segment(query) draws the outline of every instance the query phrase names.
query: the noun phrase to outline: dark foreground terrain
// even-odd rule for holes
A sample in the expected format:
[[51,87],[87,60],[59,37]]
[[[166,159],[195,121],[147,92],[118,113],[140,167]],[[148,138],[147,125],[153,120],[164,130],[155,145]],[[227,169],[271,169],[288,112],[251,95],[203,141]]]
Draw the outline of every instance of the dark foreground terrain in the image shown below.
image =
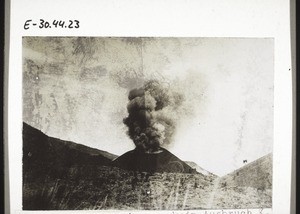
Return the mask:
[[[133,170],[116,167],[113,163],[117,156],[106,152],[81,145],[49,137],[37,130],[24,123],[23,138],[23,210],[70,210],[101,209],[117,209],[125,210],[144,209],[148,210],[205,209],[230,208],[249,208],[272,207],[272,158],[271,154],[257,160],[223,177],[218,177],[211,173],[204,173],[203,169],[189,173],[156,171],[139,173]],[[184,169],[188,167],[180,162]],[[177,165],[173,169],[182,168]],[[173,161],[175,157],[171,156]]]

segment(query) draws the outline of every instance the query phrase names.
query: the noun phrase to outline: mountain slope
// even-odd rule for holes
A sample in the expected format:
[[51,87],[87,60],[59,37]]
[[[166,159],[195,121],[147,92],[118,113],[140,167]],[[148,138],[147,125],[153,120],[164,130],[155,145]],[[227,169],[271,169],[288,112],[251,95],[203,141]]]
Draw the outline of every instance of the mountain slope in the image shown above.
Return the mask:
[[262,208],[260,207],[268,208],[272,208],[272,153],[262,157],[220,178],[217,178],[214,182],[214,186],[213,195],[208,206],[220,209],[228,208],[232,208],[239,209],[247,207],[248,208]]
[[96,149],[90,148],[86,146],[67,141],[62,140],[55,138],[50,137],[38,130],[23,122],[23,175],[33,177],[37,176],[39,177],[45,174],[50,174],[52,175],[59,172],[63,173],[64,172],[63,168],[69,168],[73,166],[80,166],[95,165],[99,166],[104,165],[108,165],[111,161],[116,156],[107,152]]
[[238,186],[251,187],[259,189],[271,189],[272,187],[272,154],[268,154],[232,172],[222,177],[222,183],[226,182],[226,185],[233,186]]
[[190,161],[185,161],[185,163],[189,165],[189,166],[197,171],[197,172],[207,176],[218,177],[218,176],[204,169],[194,162]]

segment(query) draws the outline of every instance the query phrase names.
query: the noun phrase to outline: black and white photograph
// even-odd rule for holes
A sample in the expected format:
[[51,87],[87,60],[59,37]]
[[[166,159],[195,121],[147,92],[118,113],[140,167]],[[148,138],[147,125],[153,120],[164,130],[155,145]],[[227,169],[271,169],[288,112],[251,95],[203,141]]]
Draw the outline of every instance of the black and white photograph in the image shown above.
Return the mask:
[[22,67],[23,71],[22,88],[23,117],[22,196],[22,210],[188,210],[272,208],[273,172],[274,42],[272,38],[160,37],[40,37],[27,36],[22,39]]

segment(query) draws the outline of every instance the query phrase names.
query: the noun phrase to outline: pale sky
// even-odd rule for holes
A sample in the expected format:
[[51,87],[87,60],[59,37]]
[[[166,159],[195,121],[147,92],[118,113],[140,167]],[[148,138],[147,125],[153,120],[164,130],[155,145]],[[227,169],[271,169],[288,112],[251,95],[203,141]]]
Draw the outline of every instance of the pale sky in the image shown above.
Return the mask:
[[272,152],[273,138],[273,60],[274,45],[272,39],[226,38],[150,38],[141,39],[119,38],[69,38],[25,37],[23,41],[24,76],[23,81],[23,100],[24,106],[23,115],[24,121],[41,130],[49,136],[72,141],[120,155],[134,148],[134,144],[126,134],[127,127],[121,122],[127,114],[126,108],[128,92],[135,87],[140,87],[145,80],[158,79],[169,84],[175,91],[179,91],[185,96],[185,101],[178,116],[176,132],[172,143],[166,148],[183,160],[193,161],[203,168],[218,175],[224,175],[242,166],[244,158],[250,162]]

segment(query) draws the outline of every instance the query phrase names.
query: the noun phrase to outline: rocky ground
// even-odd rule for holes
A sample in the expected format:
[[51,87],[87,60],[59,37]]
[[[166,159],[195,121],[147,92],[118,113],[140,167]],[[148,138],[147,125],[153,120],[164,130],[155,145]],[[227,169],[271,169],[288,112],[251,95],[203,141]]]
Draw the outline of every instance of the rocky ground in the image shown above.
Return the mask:
[[64,178],[55,178],[47,177],[29,182],[25,178],[23,204],[26,205],[23,209],[34,209],[47,210],[60,209],[65,210],[106,209],[137,210],[171,210],[194,209],[238,208],[246,208],[271,207],[271,189],[260,190],[252,187],[243,187],[225,186],[222,183],[222,178],[218,178],[196,174],[172,173],[156,173],[149,176],[145,173],[136,175],[132,172],[115,168],[102,166],[96,169],[87,167],[71,168],[67,171]]

